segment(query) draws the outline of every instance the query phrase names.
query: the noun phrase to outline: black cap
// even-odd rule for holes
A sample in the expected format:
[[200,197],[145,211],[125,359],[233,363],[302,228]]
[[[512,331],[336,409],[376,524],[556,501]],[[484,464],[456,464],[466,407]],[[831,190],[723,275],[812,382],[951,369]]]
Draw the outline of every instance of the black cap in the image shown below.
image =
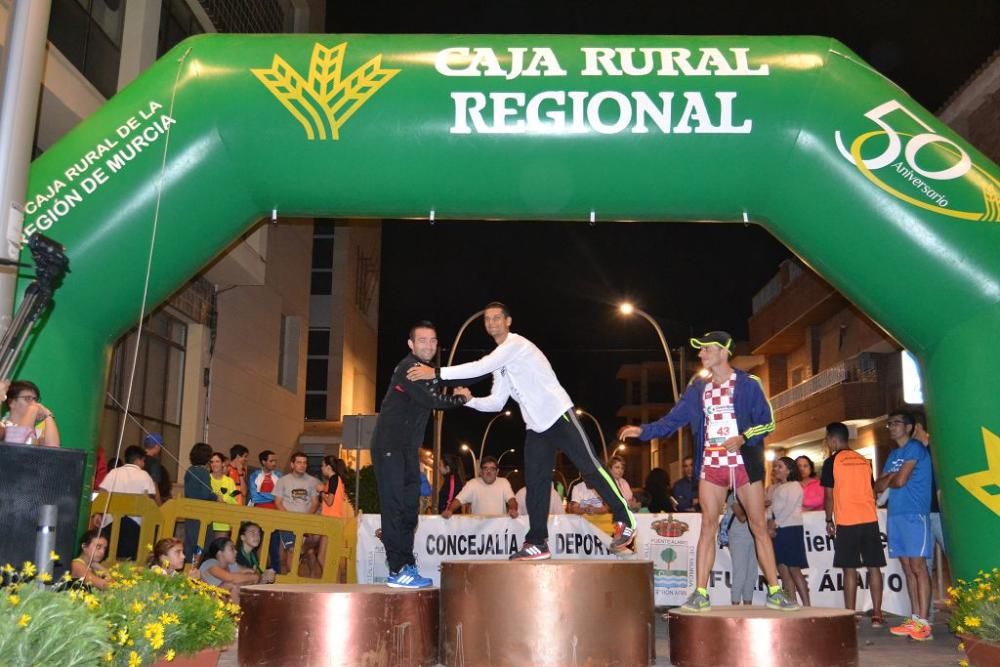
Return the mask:
[[699,337],[690,339],[690,344],[696,349],[700,349],[707,346],[716,345],[725,349],[731,353],[732,339],[731,335],[724,331],[710,331]]

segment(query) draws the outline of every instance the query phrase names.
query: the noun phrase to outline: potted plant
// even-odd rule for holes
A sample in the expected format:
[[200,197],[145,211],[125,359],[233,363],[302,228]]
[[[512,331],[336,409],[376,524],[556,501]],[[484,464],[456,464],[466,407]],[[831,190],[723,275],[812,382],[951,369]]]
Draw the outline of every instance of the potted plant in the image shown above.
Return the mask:
[[179,663],[181,656],[198,656],[199,662],[189,663],[215,665],[221,650],[233,643],[239,618],[239,606],[231,602],[224,591],[197,580],[181,575],[167,575],[155,570],[126,565],[112,568],[109,587],[99,594],[98,614],[110,630],[114,654],[108,663],[117,667],[137,667],[141,665]]
[[34,564],[26,562],[19,571],[8,564],[3,569],[3,587],[0,591],[0,665],[7,667],[90,667],[105,663],[112,646],[105,623],[95,612],[100,603],[95,594],[81,592],[71,597],[55,588],[47,574],[36,578],[37,571]]
[[959,663],[976,667],[1000,667],[1000,568],[995,568],[989,573],[981,571],[970,583],[959,578],[954,587],[949,588],[951,615],[948,626],[961,640],[960,648],[965,651],[967,659]]

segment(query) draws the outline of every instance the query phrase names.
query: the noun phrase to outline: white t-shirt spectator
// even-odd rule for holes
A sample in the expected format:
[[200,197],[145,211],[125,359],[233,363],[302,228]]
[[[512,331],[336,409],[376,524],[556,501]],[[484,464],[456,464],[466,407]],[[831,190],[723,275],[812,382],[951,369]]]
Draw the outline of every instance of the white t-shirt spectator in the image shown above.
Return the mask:
[[[125,494],[155,496],[156,487],[150,475],[137,465],[127,463],[109,471],[98,487],[112,494]],[[106,515],[101,527],[104,528],[113,521],[112,515]],[[141,524],[141,516],[129,516],[136,524]]]
[[508,480],[499,476],[493,484],[486,484],[482,479],[477,477],[466,483],[456,497],[463,504],[471,504],[471,514],[488,515],[501,515],[507,513],[507,501],[516,497]]
[[[563,506],[562,499],[556,491],[553,485],[550,491],[550,500],[549,515],[565,513]],[[518,505],[518,511],[519,515],[527,516],[528,512],[526,504],[526,487],[522,487],[515,495]]]
[[577,503],[582,507],[589,507],[600,508],[604,503],[604,501],[595,489],[589,488],[585,483],[581,482],[572,488],[571,501]]

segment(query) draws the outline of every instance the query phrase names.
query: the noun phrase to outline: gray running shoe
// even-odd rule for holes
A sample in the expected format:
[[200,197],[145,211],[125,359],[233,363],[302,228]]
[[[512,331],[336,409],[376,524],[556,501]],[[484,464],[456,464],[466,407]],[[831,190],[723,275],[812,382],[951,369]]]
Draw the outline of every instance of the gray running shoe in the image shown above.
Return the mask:
[[783,589],[779,589],[777,592],[767,594],[766,607],[770,609],[782,611],[795,611],[801,608],[796,602],[790,600]]
[[684,603],[681,608],[688,611],[703,612],[710,610],[711,604],[708,597],[702,594],[696,589],[695,589]]

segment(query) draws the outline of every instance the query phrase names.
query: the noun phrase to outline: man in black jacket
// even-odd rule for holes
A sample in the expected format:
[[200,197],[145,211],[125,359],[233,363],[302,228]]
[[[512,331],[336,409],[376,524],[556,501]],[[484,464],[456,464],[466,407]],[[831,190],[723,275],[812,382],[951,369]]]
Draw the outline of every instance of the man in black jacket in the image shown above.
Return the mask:
[[432,580],[419,574],[413,553],[414,535],[418,520],[420,473],[418,450],[423,441],[430,412],[435,409],[448,409],[463,406],[471,394],[464,388],[456,388],[454,395],[444,395],[439,379],[411,381],[406,376],[408,368],[420,363],[431,364],[437,352],[437,338],[434,324],[423,320],[410,328],[408,344],[411,351],[395,368],[380,409],[373,436],[373,458],[380,502],[381,520],[381,538],[386,550],[390,574],[387,583],[392,588],[422,588],[432,586]]

